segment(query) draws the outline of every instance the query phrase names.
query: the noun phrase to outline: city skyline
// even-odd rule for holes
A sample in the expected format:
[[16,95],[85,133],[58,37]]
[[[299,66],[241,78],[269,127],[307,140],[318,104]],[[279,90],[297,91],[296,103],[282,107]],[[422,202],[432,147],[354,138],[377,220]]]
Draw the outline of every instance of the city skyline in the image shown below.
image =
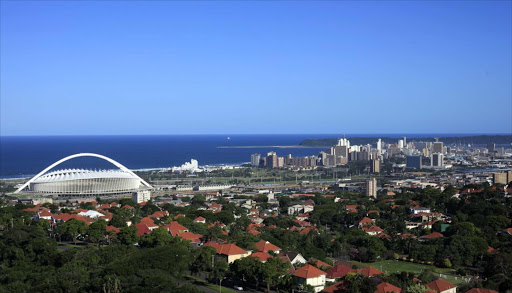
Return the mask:
[[213,2],[19,2],[3,1],[1,8],[1,80],[0,135],[119,135],[142,134],[268,134],[339,133],[342,129],[355,133],[508,133],[512,131],[511,3],[507,1],[481,2]]

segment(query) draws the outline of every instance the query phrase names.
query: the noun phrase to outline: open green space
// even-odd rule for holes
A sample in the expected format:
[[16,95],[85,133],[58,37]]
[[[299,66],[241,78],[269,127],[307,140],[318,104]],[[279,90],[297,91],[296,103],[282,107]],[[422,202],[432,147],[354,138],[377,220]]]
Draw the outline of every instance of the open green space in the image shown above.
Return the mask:
[[[221,287],[217,284],[213,284],[201,279],[191,276],[186,276],[185,278],[195,285],[197,285],[209,288],[210,289],[221,292],[225,292],[230,293],[239,292],[232,289],[221,286]],[[219,287],[222,290],[220,291],[219,291]]]
[[425,270],[431,270],[435,275],[439,276],[443,279],[457,285],[458,284],[465,283],[465,281],[462,277],[454,275],[452,269],[446,268],[440,268],[433,266],[401,261],[391,260],[385,260],[372,263],[363,263],[355,261],[349,261],[352,263],[360,267],[372,266],[377,269],[378,269],[387,273],[408,272],[418,274]]

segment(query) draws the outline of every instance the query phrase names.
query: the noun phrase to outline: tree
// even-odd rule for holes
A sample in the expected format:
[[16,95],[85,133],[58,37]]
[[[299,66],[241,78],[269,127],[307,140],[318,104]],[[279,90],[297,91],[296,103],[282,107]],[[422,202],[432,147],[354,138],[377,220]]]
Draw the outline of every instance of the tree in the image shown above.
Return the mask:
[[114,214],[111,221],[110,222],[111,225],[115,227],[120,228],[127,227],[127,225],[124,219],[120,215]]
[[409,293],[425,293],[429,291],[429,288],[426,287],[420,284],[414,284],[410,286],[408,286],[406,292]]
[[59,224],[57,231],[60,234],[73,240],[73,241],[76,245],[76,239],[79,235],[84,234],[87,230],[87,225],[82,221],[74,219],[71,219],[66,222]]
[[140,240],[140,245],[143,247],[154,247],[168,245],[170,244],[180,242],[177,239],[169,234],[166,228],[162,227],[160,227],[154,230],[149,234],[144,235]]
[[215,214],[216,218],[221,222],[227,225],[231,224],[234,220],[234,217],[232,213],[223,210],[223,211],[220,212]]
[[232,272],[236,279],[243,280],[244,282],[248,282],[254,284],[258,286],[262,276],[262,268],[263,270],[262,263],[257,258],[253,257],[246,257],[237,260],[231,264],[230,272]]
[[352,293],[358,293],[375,292],[376,288],[376,284],[369,278],[362,275],[347,275],[345,278],[346,282],[348,282],[347,287],[347,292]]
[[265,280],[267,284],[267,292],[271,293],[270,292],[270,288],[278,284],[282,276],[286,275],[290,267],[289,263],[285,263],[280,259],[276,257],[272,257],[267,260],[267,262],[262,265],[263,280]]
[[212,247],[208,246],[201,246],[193,251],[193,257],[194,261],[191,264],[191,269],[192,274],[197,274],[201,272],[211,272],[213,268],[212,265],[213,265],[212,261],[217,251]]
[[104,239],[106,234],[106,228],[107,224],[105,220],[100,220],[93,223],[88,227],[87,232],[90,241],[96,243],[97,243]]
[[212,273],[214,279],[218,280],[219,282],[219,286],[221,286],[222,282],[228,271],[228,264],[226,260],[224,258],[220,257],[215,257],[214,265]]
[[139,238],[137,235],[137,229],[133,224],[132,226],[121,228],[119,233],[117,237],[122,244],[129,245],[137,243]]

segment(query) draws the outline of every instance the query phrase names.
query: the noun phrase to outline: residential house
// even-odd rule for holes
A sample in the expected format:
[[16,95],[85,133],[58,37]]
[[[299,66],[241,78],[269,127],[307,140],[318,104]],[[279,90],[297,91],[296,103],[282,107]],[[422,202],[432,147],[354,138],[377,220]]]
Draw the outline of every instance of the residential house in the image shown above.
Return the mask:
[[221,244],[213,242],[208,242],[203,245],[205,246],[209,246],[214,248],[218,254],[226,258],[226,259],[228,263],[232,263],[236,260],[251,255],[251,252],[243,249],[234,244],[230,243],[231,244]]
[[375,225],[373,225],[367,228],[363,228],[363,231],[370,235],[374,236],[378,235],[384,231],[384,230],[379,227]]
[[356,270],[352,269],[351,267],[344,264],[338,264],[333,267],[327,270],[326,273],[326,281],[333,282],[335,282],[336,279],[341,278],[345,276],[350,273],[356,273]]
[[385,282],[381,282],[381,283],[377,285],[377,288],[374,293],[401,293],[401,288],[395,286],[389,283]]
[[457,286],[449,282],[442,279],[438,279],[425,285],[427,287],[433,290],[438,293],[456,293],[456,290]]
[[262,240],[255,244],[256,249],[263,252],[272,252],[278,254],[281,250],[282,249],[273,244],[268,241]]
[[315,292],[320,292],[325,287],[326,279],[326,273],[312,265],[307,264],[302,267],[296,270],[292,275],[296,282],[299,284],[309,285],[313,287]]
[[200,223],[204,224],[206,223],[206,219],[204,217],[200,216],[195,219],[194,220],[195,223]]
[[290,260],[291,264],[294,266],[301,264],[306,264],[307,262],[305,258],[299,253],[294,252],[290,251],[286,252],[281,251],[279,254],[279,256],[287,256]]
[[251,254],[250,257],[254,257],[261,261],[261,262],[265,263],[268,259],[272,257],[271,255],[265,252],[255,252]]

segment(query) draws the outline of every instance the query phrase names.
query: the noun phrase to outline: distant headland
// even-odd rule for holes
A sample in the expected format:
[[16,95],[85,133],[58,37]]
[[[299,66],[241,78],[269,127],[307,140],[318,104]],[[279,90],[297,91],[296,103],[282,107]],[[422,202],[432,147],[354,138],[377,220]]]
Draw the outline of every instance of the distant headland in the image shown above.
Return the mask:
[[[453,136],[437,137],[438,139],[446,144],[478,144],[478,145],[490,143],[501,144],[512,144],[512,135],[469,135],[467,136]],[[306,139],[300,142],[298,146],[309,147],[329,147],[335,145],[339,138],[322,138],[320,139]],[[376,142],[377,138],[375,137],[349,137],[351,142],[352,143],[358,145],[372,144]],[[408,141],[434,141],[435,137],[408,137]],[[395,143],[397,139],[396,137],[380,137],[383,142],[390,143]]]

